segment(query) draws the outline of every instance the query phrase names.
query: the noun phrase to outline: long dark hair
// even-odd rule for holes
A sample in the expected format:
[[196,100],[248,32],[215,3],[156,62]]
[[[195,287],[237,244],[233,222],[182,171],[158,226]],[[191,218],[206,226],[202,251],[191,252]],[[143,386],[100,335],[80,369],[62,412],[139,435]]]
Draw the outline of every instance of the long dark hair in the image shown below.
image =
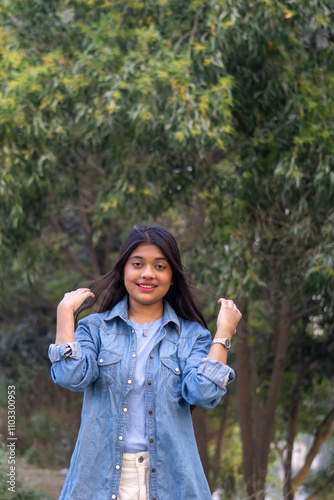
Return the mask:
[[197,322],[207,328],[207,325],[203,315],[194,298],[192,291],[182,264],[179,250],[174,236],[167,230],[159,226],[142,224],[134,227],[127,237],[120,251],[118,259],[111,270],[103,276],[89,283],[89,286],[96,297],[79,309],[76,314],[76,321],[81,311],[93,306],[96,302],[100,304],[99,312],[104,312],[113,308],[127,293],[124,283],[124,267],[129,257],[136,247],[142,244],[154,244],[160,249],[167,259],[172,269],[173,277],[173,283],[166,295],[165,298],[180,317]]

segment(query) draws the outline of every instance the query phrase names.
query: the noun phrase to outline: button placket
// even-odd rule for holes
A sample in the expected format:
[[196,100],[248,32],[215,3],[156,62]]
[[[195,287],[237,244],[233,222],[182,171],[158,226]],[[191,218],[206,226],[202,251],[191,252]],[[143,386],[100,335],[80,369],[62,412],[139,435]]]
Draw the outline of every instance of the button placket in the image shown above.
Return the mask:
[[[131,354],[128,356],[127,374],[122,386],[122,395],[119,407],[121,411],[117,429],[117,441],[114,459],[114,471],[111,483],[111,487],[114,492],[111,497],[112,500],[116,500],[121,474],[121,466],[123,459],[124,448],[125,440],[124,435],[127,423],[128,407],[128,398],[132,388],[136,362],[136,337],[131,335],[128,352]],[[102,362],[105,361],[101,358]]]
[[[157,482],[155,470],[156,460],[155,437],[155,421],[153,409],[154,409],[154,356],[150,354],[147,361],[147,370],[146,385],[145,392],[148,394],[146,399],[148,408],[146,406],[147,412],[147,434],[149,445],[149,453],[151,469],[150,472],[150,484],[152,484],[152,493],[153,495],[157,493]],[[156,345],[159,343],[162,337],[160,337]]]

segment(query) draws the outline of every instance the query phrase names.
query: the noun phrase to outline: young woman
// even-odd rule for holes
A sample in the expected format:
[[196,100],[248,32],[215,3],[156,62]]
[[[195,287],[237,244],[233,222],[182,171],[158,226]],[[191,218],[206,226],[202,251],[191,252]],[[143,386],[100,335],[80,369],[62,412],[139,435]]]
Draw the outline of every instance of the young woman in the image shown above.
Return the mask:
[[[73,391],[84,391],[81,426],[60,500],[210,500],[211,496],[198,453],[193,430],[190,409],[193,404],[212,409],[226,392],[226,384],[234,379],[234,372],[226,363],[230,342],[242,314],[231,300],[219,299],[220,309],[217,320],[217,333],[212,341],[204,319],[193,298],[184,273],[178,248],[174,237],[160,226],[135,226],[126,240],[116,263],[109,273],[92,283],[92,289],[82,288],[66,294],[58,306],[56,344],[50,345],[49,354],[53,381]],[[92,314],[79,321],[76,331],[74,325],[74,314],[87,298],[101,303],[99,313]]]

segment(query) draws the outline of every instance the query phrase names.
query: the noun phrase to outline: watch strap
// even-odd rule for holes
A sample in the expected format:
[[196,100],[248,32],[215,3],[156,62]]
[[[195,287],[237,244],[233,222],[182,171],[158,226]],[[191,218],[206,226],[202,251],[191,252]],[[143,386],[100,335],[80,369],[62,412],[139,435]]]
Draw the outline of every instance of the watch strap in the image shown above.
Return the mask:
[[213,339],[212,341],[212,345],[215,344],[222,344],[226,350],[229,350],[231,347],[231,343],[230,339],[226,338],[220,338],[216,339]]

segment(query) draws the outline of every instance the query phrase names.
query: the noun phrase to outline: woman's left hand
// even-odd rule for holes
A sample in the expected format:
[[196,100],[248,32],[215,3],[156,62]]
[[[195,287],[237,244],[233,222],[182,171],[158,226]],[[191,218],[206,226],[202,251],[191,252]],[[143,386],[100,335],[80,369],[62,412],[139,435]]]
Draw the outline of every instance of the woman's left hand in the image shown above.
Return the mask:
[[224,331],[224,337],[231,336],[236,333],[236,328],[242,316],[241,312],[239,310],[235,304],[232,300],[227,300],[223,298],[219,298],[218,302],[221,306],[217,319],[217,326],[218,330]]

